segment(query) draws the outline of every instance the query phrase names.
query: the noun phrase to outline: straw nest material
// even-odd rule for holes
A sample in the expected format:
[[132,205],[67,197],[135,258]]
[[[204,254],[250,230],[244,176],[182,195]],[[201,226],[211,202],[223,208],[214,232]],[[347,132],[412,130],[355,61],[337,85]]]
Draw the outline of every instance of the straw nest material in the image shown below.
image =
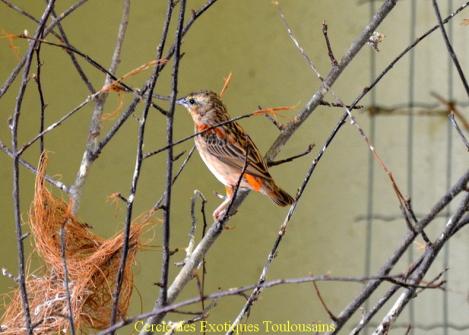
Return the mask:
[[[88,225],[81,223],[72,215],[70,203],[54,197],[44,185],[44,178],[47,161],[47,156],[42,154],[35,185],[35,194],[29,215],[29,222],[37,253],[44,261],[45,265],[40,276],[31,275],[26,278],[26,285],[29,301],[32,324],[35,325],[34,334],[54,334],[67,333],[70,327],[68,316],[69,307],[64,282],[64,268],[61,247],[61,227],[65,228],[66,255],[71,303],[75,327],[83,333],[86,328],[103,329],[110,325],[113,300],[113,294],[121,256],[121,251],[124,240],[123,232],[108,240],[102,238],[91,232]],[[131,226],[128,258],[123,275],[122,289],[117,310],[117,318],[124,318],[128,308],[133,286],[132,266],[137,251],[141,246],[138,239],[148,222],[134,222]],[[7,305],[0,324],[0,334],[26,334],[20,293],[17,289],[6,298]]]

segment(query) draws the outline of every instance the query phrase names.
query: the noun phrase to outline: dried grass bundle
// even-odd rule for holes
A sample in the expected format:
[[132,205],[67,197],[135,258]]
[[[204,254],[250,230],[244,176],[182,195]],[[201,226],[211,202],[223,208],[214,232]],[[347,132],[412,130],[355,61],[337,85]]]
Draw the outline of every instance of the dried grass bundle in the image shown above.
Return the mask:
[[[107,241],[91,232],[88,225],[81,223],[72,215],[70,203],[54,197],[47,189],[44,184],[45,169],[47,164],[47,156],[42,154],[35,186],[35,196],[29,215],[29,221],[37,252],[46,264],[43,276],[28,276],[26,282],[33,326],[35,334],[67,333],[69,327],[67,298],[64,283],[64,271],[61,250],[60,230],[63,225],[66,232],[66,256],[73,314],[76,328],[83,330],[87,328],[102,329],[109,326],[112,307],[112,299],[124,238],[123,231]],[[129,253],[124,273],[124,278],[118,306],[118,317],[124,317],[128,308],[133,286],[132,266],[136,253],[141,246],[139,238],[143,230],[148,224],[148,219],[139,219],[131,225]],[[9,302],[1,321],[2,334],[25,334],[20,292],[17,288],[9,297]]]

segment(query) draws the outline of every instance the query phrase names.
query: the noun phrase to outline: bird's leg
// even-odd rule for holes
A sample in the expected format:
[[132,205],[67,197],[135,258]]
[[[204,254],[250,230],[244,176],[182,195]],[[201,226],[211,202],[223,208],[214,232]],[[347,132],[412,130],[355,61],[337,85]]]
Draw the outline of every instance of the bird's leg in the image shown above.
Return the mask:
[[226,195],[224,201],[217,207],[213,213],[213,218],[218,221],[219,220],[224,216],[228,206],[232,199],[234,191],[234,187],[227,185],[229,186],[225,186]]

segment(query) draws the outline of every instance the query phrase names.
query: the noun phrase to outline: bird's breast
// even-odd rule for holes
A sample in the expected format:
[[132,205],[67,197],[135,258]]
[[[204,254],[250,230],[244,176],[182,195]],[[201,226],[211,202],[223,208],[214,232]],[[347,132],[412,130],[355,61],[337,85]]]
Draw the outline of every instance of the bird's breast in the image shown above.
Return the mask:
[[211,172],[219,181],[225,185],[235,185],[239,177],[240,173],[239,169],[237,169],[223,162],[215,156],[210,153],[207,149],[209,145],[214,145],[209,141],[219,141],[215,136],[210,136],[210,133],[205,136],[199,135],[195,137],[195,144],[200,156],[208,168]]

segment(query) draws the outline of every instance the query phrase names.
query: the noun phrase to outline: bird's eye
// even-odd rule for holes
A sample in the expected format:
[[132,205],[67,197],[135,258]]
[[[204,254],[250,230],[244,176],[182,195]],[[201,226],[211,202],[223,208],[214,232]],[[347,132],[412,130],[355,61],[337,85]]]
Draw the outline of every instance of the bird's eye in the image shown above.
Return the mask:
[[195,99],[191,98],[189,101],[189,104],[194,105],[195,103]]

